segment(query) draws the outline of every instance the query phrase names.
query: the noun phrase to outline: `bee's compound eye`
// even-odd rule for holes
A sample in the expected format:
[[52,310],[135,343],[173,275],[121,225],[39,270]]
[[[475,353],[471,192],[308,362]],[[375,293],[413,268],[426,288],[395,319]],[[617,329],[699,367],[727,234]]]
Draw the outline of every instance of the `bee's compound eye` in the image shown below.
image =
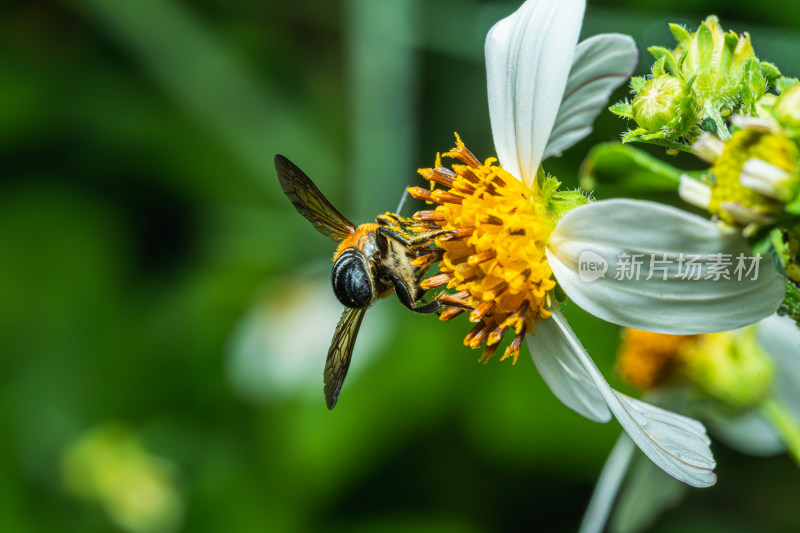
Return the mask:
[[368,306],[372,300],[372,283],[367,260],[358,251],[349,249],[344,251],[337,259],[333,267],[332,280],[335,294],[341,303],[350,308],[362,308]]

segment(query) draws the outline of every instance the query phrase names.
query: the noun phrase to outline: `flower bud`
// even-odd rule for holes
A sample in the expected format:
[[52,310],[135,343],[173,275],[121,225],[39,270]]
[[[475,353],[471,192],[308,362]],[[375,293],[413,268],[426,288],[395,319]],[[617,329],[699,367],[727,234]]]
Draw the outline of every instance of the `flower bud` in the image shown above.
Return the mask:
[[773,108],[773,115],[785,129],[792,131],[800,131],[800,84],[791,87],[778,98]]
[[772,384],[774,371],[772,362],[759,345],[753,327],[735,332],[708,334],[701,336],[696,343],[685,346],[682,356],[684,371],[689,380],[704,394],[726,406],[736,410],[749,408],[756,405],[768,394]]
[[632,101],[633,118],[639,126],[650,131],[656,131],[666,126],[678,116],[680,111],[680,103],[684,96],[684,86],[681,80],[668,75],[663,75],[649,80],[641,89],[639,93]]

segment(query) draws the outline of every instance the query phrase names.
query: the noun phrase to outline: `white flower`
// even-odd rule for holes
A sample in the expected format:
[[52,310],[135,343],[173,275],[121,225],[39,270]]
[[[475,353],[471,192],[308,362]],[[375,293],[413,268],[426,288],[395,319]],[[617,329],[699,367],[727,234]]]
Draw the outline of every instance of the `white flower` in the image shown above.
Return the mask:
[[[705,274],[712,254],[749,254],[749,249],[739,235],[724,233],[712,222],[670,207],[648,202],[621,199],[595,202],[572,209],[559,220],[546,242],[546,258],[559,285],[574,302],[598,317],[620,325],[666,333],[697,333],[732,330],[771,315],[783,298],[784,285],[768,258],[763,260],[756,280],[682,280],[679,275],[681,254],[699,256]],[[611,91],[626,80],[636,63],[635,45],[629,37],[615,34],[599,35],[577,44],[585,5],[583,0],[529,0],[510,16],[497,23],[488,34],[485,48],[487,65],[489,108],[495,146],[500,163],[510,174],[533,187],[542,159],[566,149],[589,133],[593,119],[605,106]],[[549,319],[544,314],[533,336],[526,337],[534,363],[552,391],[569,407],[595,421],[606,422],[614,415],[634,442],[657,465],[676,478],[693,486],[709,486],[715,482],[714,463],[703,424],[629,397],[610,388],[555,304]],[[620,280],[610,274],[588,283],[580,280],[579,255],[588,249],[608,261],[610,271],[618,258],[641,253],[647,267],[652,254],[669,262],[664,276]]]
[[[782,406],[786,416],[794,418],[793,424],[795,433],[800,422],[800,345],[800,332],[792,320],[774,315],[755,325],[758,344],[771,358],[775,366],[774,378],[769,396],[759,405],[740,413],[715,416],[709,423],[713,435],[740,452],[756,456],[774,455],[787,450],[784,440],[773,419],[767,415],[775,404]],[[624,433],[618,440],[604,466],[581,525],[580,533],[599,533],[604,530],[610,514],[615,507],[612,530],[629,533],[646,529],[661,513],[678,504],[686,493],[685,486],[655,470],[651,463],[636,453],[632,441]],[[693,398],[691,389],[662,389],[652,396],[655,400],[680,410],[689,410]],[[624,479],[624,491],[618,496]]]

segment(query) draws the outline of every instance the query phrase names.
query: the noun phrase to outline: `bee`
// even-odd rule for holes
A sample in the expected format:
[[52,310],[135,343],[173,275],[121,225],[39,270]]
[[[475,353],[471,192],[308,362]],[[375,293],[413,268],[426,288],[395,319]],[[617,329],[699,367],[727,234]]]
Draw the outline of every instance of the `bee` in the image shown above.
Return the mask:
[[328,409],[335,408],[349,366],[356,337],[366,310],[374,302],[394,292],[406,307],[418,313],[434,313],[442,307],[442,302],[435,300],[417,306],[425,292],[418,284],[428,269],[442,255],[429,246],[433,239],[450,232],[391,213],[377,216],[375,222],[356,226],[335,209],[304,172],[285,157],[277,154],[274,161],[281,187],[298,212],[315,226],[317,230],[339,244],[333,256],[332,283],[335,295],[345,307],[337,326],[328,352],[323,376],[325,397]]

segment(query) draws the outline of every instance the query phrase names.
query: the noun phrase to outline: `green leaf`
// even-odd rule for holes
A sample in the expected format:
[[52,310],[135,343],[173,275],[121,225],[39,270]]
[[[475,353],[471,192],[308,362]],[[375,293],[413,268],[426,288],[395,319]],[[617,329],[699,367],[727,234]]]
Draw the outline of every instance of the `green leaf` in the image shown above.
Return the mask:
[[608,185],[629,190],[633,192],[673,191],[677,190],[680,180],[681,170],[652,156],[645,152],[629,145],[624,145],[617,143],[604,143],[594,147],[583,162],[579,171],[579,185],[585,190],[590,190]]

